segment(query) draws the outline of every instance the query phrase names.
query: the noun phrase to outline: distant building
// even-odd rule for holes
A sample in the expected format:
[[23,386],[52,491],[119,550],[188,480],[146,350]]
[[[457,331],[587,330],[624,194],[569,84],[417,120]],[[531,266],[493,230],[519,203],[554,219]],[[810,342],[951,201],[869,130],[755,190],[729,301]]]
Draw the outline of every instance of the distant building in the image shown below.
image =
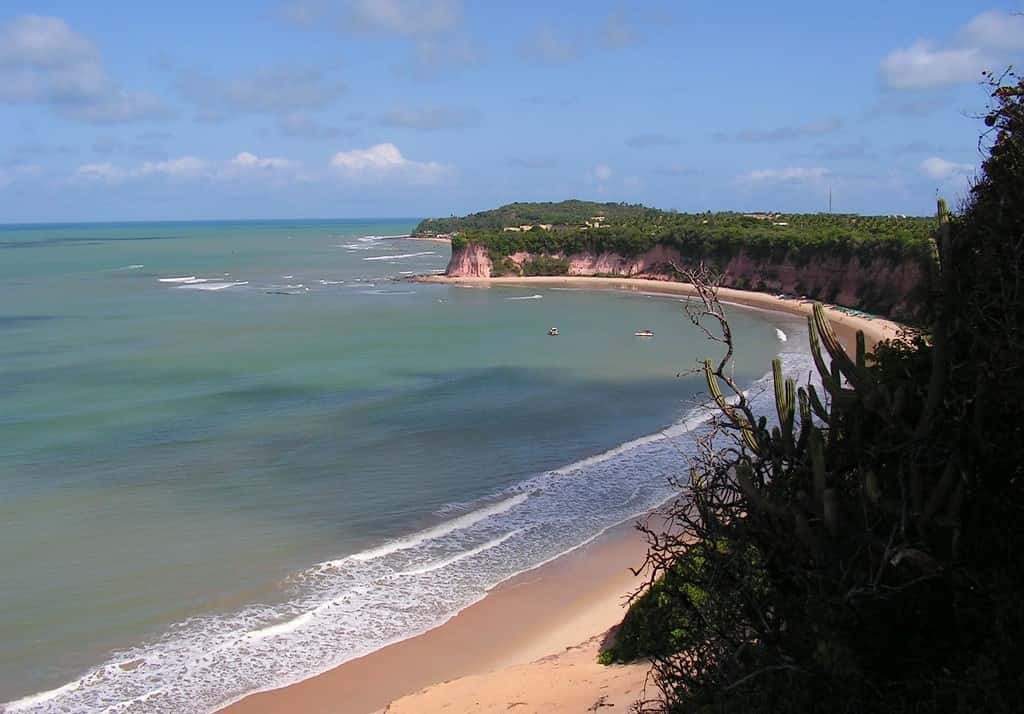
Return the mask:
[[554,224],[524,224],[518,226],[504,227],[502,231],[509,232],[526,232],[531,230],[534,228],[539,228],[543,230],[552,230]]

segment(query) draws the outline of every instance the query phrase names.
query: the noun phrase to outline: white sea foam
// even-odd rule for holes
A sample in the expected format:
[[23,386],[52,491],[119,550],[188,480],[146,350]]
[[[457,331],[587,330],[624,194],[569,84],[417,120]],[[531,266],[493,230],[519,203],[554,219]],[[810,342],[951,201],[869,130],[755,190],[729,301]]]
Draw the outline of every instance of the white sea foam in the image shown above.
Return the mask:
[[390,255],[374,256],[363,258],[364,261],[386,261],[417,257],[431,255],[436,255],[436,251],[421,251],[419,252]]
[[283,635],[292,632],[309,623],[314,619],[314,612],[308,612],[281,623],[267,626],[254,631],[245,633],[244,637],[250,640],[258,640]]
[[59,687],[27,696],[17,700],[7,703],[0,711],[6,712],[27,711],[45,704],[64,695],[75,691],[81,686],[88,675],[80,678]]
[[554,470],[550,473],[559,474],[569,474],[612,459],[620,455],[646,445],[661,441],[669,442],[673,439],[689,433],[712,418],[715,412],[710,403],[693,408],[684,419],[661,431],[629,441],[606,451]]
[[193,282],[199,279],[193,275],[194,276],[174,277],[158,278],[158,281],[162,283],[186,283]]
[[227,289],[238,286],[247,285],[249,281],[219,282],[211,282],[203,280],[199,280],[191,282],[185,283],[175,286],[179,289],[186,289],[208,291],[218,291]]
[[[469,527],[489,518],[505,513],[526,501],[530,496],[525,493],[520,493],[459,517],[407,537],[395,540],[378,547],[348,556],[354,560],[364,562],[378,558],[403,550],[415,547],[423,543]],[[330,561],[324,564],[330,566],[340,561]]]
[[140,269],[146,266],[143,264],[134,264],[116,268],[120,271],[127,270],[135,270]]
[[782,329],[776,328],[776,334],[778,338],[781,342],[787,342],[788,338],[786,334]]
[[340,285],[346,282],[342,280],[328,280],[322,279],[318,281],[322,285]]
[[544,295],[538,294],[534,294],[527,296],[508,297],[504,300],[514,301],[525,300],[533,300],[542,299]]
[[[210,712],[257,690],[289,684],[436,626],[483,597],[497,583],[579,547],[617,523],[639,516],[673,496],[668,477],[684,477],[696,435],[702,434],[711,412],[705,405],[687,410],[668,428],[527,479],[486,498],[441,509],[441,521],[419,531],[297,572],[281,586],[282,603],[253,605],[232,613],[192,618],[171,628],[163,637],[124,651],[70,683],[8,704],[11,712]],[[749,387],[755,410],[769,415],[773,410],[769,374]],[[785,352],[782,356],[787,373],[803,376],[814,368],[807,353]]]
[[400,572],[400,576],[422,575],[440,570],[459,562],[475,556],[497,547],[514,537],[526,531],[526,528],[518,528],[475,547],[452,556],[431,562],[423,566]]

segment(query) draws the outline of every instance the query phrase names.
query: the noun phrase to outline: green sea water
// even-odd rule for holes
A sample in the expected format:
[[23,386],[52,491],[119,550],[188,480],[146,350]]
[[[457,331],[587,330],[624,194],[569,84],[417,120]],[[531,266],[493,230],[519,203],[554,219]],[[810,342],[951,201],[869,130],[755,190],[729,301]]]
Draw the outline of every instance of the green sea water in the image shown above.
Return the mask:
[[[717,353],[684,316],[679,299],[628,293],[509,287],[473,288],[407,282],[408,274],[444,270],[448,246],[399,238],[416,224],[411,220],[145,223],[0,227],[0,700],[16,711],[207,711],[253,690],[293,681],[440,623],[512,574],[531,567],[660,502],[671,493],[667,478],[685,473],[683,454],[700,419],[703,384],[690,371],[698,358]],[[787,317],[736,309],[730,311],[739,344],[738,378],[754,385],[780,351],[800,367],[800,323]],[[642,327],[654,330],[653,340],[633,337]]]

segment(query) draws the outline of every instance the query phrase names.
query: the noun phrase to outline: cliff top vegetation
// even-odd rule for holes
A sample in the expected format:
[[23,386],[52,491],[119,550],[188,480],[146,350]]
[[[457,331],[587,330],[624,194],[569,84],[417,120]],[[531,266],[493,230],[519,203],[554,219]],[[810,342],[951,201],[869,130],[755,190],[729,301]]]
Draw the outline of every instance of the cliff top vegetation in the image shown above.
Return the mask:
[[639,255],[658,245],[675,248],[693,257],[729,256],[740,250],[760,256],[807,258],[816,255],[882,255],[893,258],[925,257],[930,250],[929,238],[936,226],[934,218],[840,214],[712,213],[681,213],[628,204],[587,202],[574,200],[557,203],[517,203],[463,217],[424,220],[416,229],[421,233],[454,232],[453,249],[472,243],[485,246],[494,262],[518,251],[545,255],[611,252],[626,256]]

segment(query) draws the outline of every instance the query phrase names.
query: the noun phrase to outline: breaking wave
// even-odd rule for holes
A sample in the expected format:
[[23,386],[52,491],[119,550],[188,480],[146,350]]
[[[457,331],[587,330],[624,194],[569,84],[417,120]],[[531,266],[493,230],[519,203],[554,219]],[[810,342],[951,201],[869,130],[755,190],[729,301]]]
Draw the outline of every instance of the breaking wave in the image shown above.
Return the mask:
[[[434,514],[435,522],[372,547],[319,563],[291,575],[281,586],[286,601],[276,604],[256,604],[233,613],[191,618],[171,628],[161,639],[118,652],[106,663],[60,687],[9,703],[5,712],[210,712],[254,691],[286,685],[437,626],[480,599],[498,583],[580,546],[614,525],[647,512],[674,494],[668,478],[686,475],[686,458],[712,414],[707,405],[687,409],[667,428],[526,479],[506,489],[470,503],[453,503]],[[769,415],[773,411],[769,374],[749,387],[756,410]],[[782,355],[787,372],[804,375],[814,368],[808,354],[788,351]]]

